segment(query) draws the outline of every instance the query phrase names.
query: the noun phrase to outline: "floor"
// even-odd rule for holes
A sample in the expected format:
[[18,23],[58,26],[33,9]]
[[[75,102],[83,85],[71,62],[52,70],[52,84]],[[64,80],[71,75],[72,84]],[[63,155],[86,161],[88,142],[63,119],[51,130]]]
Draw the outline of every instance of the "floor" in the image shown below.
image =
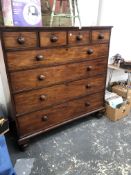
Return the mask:
[[100,119],[92,118],[87,118],[81,119],[72,123],[61,127],[52,131],[47,134],[43,134],[40,136],[31,140],[31,144],[25,152],[20,152],[13,142],[13,138],[8,136],[7,142],[12,161],[15,167],[16,171],[18,175],[131,175],[131,116],[129,116],[116,122],[111,121],[105,117]]

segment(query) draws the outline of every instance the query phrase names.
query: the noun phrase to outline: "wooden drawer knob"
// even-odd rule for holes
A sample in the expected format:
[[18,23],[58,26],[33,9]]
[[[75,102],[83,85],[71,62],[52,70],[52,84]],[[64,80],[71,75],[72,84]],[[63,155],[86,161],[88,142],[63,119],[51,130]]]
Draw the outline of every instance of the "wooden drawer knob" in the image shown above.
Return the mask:
[[37,55],[36,58],[37,61],[42,61],[44,59],[43,55]]
[[83,38],[84,37],[80,34],[76,36],[76,40],[79,41],[81,41]]
[[43,121],[47,121],[48,120],[48,116],[44,116],[40,119]]
[[87,89],[91,88],[91,86],[92,85],[88,84],[86,86]]
[[53,35],[50,37],[50,41],[53,42],[57,42],[58,38],[57,36]]
[[43,75],[39,75],[38,77],[38,81],[39,80],[41,81],[45,79],[45,76]]
[[123,108],[122,113],[125,113],[126,111],[126,109],[124,109]]
[[104,39],[104,35],[105,34],[101,33],[98,35],[98,39]]
[[92,66],[88,66],[87,69],[87,71],[91,71],[92,70]]
[[94,51],[93,50],[93,49],[88,49],[87,52],[87,54],[91,55],[91,53],[92,55]]
[[22,45],[23,44],[25,43],[25,38],[23,36],[19,36],[17,39],[17,42]]
[[85,106],[87,107],[91,105],[90,104],[89,102],[85,102]]
[[41,101],[45,101],[46,100],[46,96],[45,95],[41,95],[40,98]]

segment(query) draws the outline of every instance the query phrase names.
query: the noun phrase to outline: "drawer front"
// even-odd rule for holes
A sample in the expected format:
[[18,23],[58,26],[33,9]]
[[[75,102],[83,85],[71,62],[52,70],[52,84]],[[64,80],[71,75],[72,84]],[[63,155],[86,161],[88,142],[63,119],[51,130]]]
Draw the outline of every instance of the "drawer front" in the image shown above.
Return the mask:
[[90,77],[99,74],[97,73],[101,74],[106,72],[107,60],[107,58],[103,57],[105,58],[98,59],[94,61],[87,61],[79,63],[75,63],[64,65],[52,67],[29,70],[24,71],[14,72],[10,74],[11,78],[11,82],[13,91],[16,92],[29,89],[42,87],[55,84],[66,81],[70,80],[74,80],[86,77]]
[[93,30],[92,33],[92,41],[93,43],[97,42],[101,43],[99,42],[109,42],[110,36],[110,30]]
[[100,108],[103,107],[104,103],[103,101],[104,97],[103,93],[98,93],[100,94],[96,94],[75,100],[53,107],[49,109],[31,113],[27,115],[22,116],[17,118],[20,131],[20,135],[22,136],[41,131],[41,130],[45,130],[56,125],[61,124],[66,121],[70,120],[79,116]]
[[32,48],[37,46],[37,37],[35,32],[4,32],[3,35],[5,48],[7,49],[26,48]]
[[66,45],[66,32],[40,32],[40,45],[41,47],[54,46]]
[[90,40],[89,39],[89,31],[69,31],[68,34],[68,43],[71,44],[88,44]]
[[53,87],[45,88],[41,89],[23,93],[14,95],[14,98],[16,106],[16,113],[19,114],[33,111],[57,104],[58,104],[67,100],[72,99],[76,97],[87,95],[89,94],[98,92],[104,89],[105,85],[105,76],[100,76],[96,77],[80,80],[64,84],[52,86]]
[[103,44],[99,45],[94,45],[86,46],[72,47],[67,49],[65,48],[60,48],[56,49],[56,48],[42,50],[26,51],[8,52],[7,53],[7,63],[10,71],[11,70],[17,70],[35,67],[62,64],[69,62],[81,61],[82,60],[96,59],[97,57],[108,56],[108,44]]

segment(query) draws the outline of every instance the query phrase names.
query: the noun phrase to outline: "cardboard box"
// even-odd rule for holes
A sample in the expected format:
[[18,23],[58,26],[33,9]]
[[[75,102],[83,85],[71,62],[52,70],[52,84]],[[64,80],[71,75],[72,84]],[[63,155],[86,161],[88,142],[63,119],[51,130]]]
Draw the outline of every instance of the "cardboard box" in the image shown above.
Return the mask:
[[106,105],[106,116],[113,121],[119,120],[120,119],[128,115],[130,111],[131,107],[131,105],[129,101],[128,103],[124,104],[119,108],[115,108],[115,109],[110,106],[107,104]]
[[3,16],[4,21],[4,25],[9,26],[42,26],[42,20],[41,9],[41,5],[40,0],[1,0]]
[[129,101],[130,105],[130,110],[131,108],[131,89],[128,89],[128,95],[127,92],[127,88],[123,86],[119,85],[116,85],[112,87],[112,91],[123,97],[125,101],[127,99]]
[[121,85],[116,85],[112,87],[112,92],[114,92],[118,94],[118,95],[123,97],[126,98],[126,97],[131,98],[131,89],[128,89],[128,95],[127,92],[127,88]]

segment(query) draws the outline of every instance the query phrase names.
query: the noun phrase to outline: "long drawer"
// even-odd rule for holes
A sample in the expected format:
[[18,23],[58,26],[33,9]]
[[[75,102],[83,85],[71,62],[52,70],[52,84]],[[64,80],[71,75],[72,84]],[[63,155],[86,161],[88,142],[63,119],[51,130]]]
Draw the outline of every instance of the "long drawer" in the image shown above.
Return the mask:
[[79,79],[83,77],[89,77],[99,74],[97,73],[101,74],[106,72],[107,60],[107,58],[103,57],[105,58],[98,59],[94,61],[87,61],[79,63],[75,63],[58,66],[45,68],[41,68],[30,70],[15,72],[14,72],[10,74],[11,80],[12,88],[14,92],[18,92],[24,90],[28,90],[34,88],[45,87],[43,86],[51,85],[66,81]]
[[79,116],[100,108],[103,107],[104,104],[103,99],[104,99],[103,94],[101,91],[99,94],[96,94],[82,98],[65,103],[59,105],[48,109],[35,112],[17,118],[19,127],[20,135],[23,136],[33,133],[39,132],[39,131],[48,129],[63,122],[70,120]]
[[57,48],[39,50],[25,51],[7,52],[7,62],[9,70],[14,70],[25,69],[34,67],[45,66],[60,64],[66,63],[69,62],[81,61],[84,60],[95,59],[99,57],[106,56],[108,55],[108,44],[103,44],[99,45],[95,45],[83,46],[75,47],[63,48],[55,49]]
[[16,113],[19,114],[29,112],[47,107],[67,100],[72,99],[76,97],[87,95],[89,94],[98,92],[104,89],[105,85],[105,76],[96,76],[98,77],[94,77],[86,79],[79,80],[64,84],[52,86],[53,87],[44,88],[27,92],[14,95],[14,98],[16,106]]

